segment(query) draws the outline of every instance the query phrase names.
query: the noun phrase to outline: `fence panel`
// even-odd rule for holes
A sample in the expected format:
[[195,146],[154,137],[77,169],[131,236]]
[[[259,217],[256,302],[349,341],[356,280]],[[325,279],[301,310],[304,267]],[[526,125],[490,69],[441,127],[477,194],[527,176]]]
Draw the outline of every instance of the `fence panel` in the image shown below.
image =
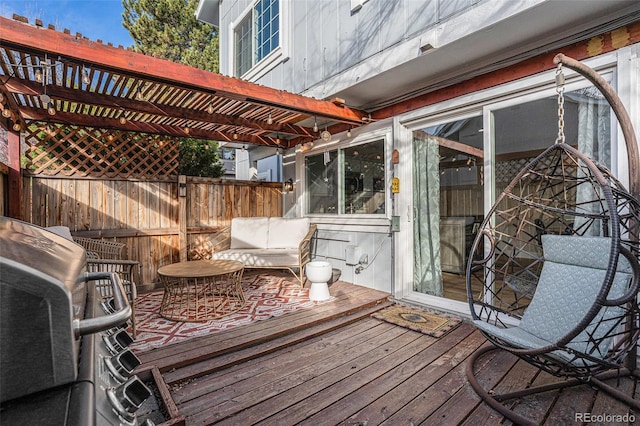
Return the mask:
[[187,220],[187,252],[190,259],[206,258],[212,255],[206,243],[218,230],[229,225],[232,217],[271,216],[282,216],[282,195],[280,183],[251,182],[187,177],[186,218],[180,219],[177,179],[151,180],[103,179],[88,178],[52,177],[39,175],[23,177],[24,193],[24,219],[39,226],[61,225],[70,227],[73,235],[94,238],[102,238],[126,243],[129,258],[139,261],[141,265],[140,286],[158,286],[157,269],[161,266],[179,261],[180,221]]

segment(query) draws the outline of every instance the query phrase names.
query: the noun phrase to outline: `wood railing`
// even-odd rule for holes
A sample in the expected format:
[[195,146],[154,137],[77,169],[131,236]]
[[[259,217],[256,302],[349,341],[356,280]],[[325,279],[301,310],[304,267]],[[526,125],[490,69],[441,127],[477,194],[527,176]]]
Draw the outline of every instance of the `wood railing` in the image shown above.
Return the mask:
[[211,253],[207,242],[220,229],[229,225],[232,217],[282,216],[282,198],[281,183],[277,183],[186,177],[186,190],[184,198],[178,194],[179,183],[177,177],[161,180],[105,179],[37,176],[24,176],[23,181],[23,197],[22,216],[24,220],[40,226],[64,225],[70,228],[74,236],[108,239],[126,243],[129,258],[141,262],[141,285],[150,285],[158,282],[157,267],[184,259],[194,259],[207,258]]

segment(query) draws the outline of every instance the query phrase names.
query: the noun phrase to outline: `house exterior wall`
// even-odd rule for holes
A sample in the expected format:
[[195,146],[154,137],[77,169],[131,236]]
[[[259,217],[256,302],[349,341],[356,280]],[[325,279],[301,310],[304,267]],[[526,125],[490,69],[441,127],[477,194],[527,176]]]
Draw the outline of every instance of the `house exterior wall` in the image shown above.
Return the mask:
[[[359,10],[352,12],[352,5],[363,1],[333,0],[312,1],[300,0],[282,1],[289,9],[290,32],[284,35],[290,42],[288,59],[258,78],[252,79],[256,83],[297,93],[309,92],[312,97],[323,97],[322,83],[359,64],[375,61],[375,55],[400,44],[429,29],[489,0],[402,0],[386,1],[374,0],[366,1]],[[246,9],[255,2],[249,0],[226,0],[220,3],[220,73],[233,76],[232,64],[229,59],[231,34],[230,27]],[[399,63],[415,57],[415,51],[404,53],[405,58],[398,57],[394,60]],[[372,75],[376,73],[376,64],[366,66]]]
[[[352,83],[350,76],[343,74],[350,69],[358,68],[364,79],[381,71],[376,58],[380,53],[395,49],[409,40],[420,36],[438,24],[454,18],[488,0],[431,0],[365,1],[325,0],[321,1],[281,0],[288,9],[288,19],[291,24],[284,35],[289,43],[286,59],[259,77],[250,79],[259,84],[320,98],[326,97]],[[342,218],[346,226],[336,225],[333,220],[320,217],[311,218],[320,225],[317,237],[316,258],[329,260],[335,268],[342,269],[342,279],[386,291],[392,291],[393,273],[392,234],[390,230],[391,207],[385,217],[374,221],[370,225],[360,226],[356,218]],[[231,28],[255,2],[251,0],[221,1],[219,10],[220,46],[220,73],[234,75],[230,47],[233,33]],[[304,196],[300,192],[304,186],[299,165],[303,158],[299,157],[294,161],[283,161],[283,181],[291,178],[297,183],[295,191],[284,196],[284,212],[287,217],[303,215]],[[417,51],[404,48],[387,67],[391,67],[414,58]],[[365,254],[370,262],[366,265],[349,264],[348,253],[356,252],[358,260]],[[323,83],[333,79],[330,89]]]
[[[392,204],[390,192],[386,191],[386,206],[385,214],[375,215],[344,214],[340,215],[310,214],[304,209],[307,204],[305,162],[305,153],[295,152],[295,160],[284,161],[285,180],[291,177],[296,183],[294,193],[284,195],[284,216],[306,216],[319,226],[316,238],[315,259],[329,261],[333,267],[341,270],[343,280],[382,291],[392,292],[394,262],[393,249],[393,234],[391,228]],[[334,145],[330,148],[356,146],[375,140],[385,140],[385,153],[390,153],[393,149],[392,120],[384,120],[352,131],[351,138],[343,134],[336,135],[330,143]],[[385,187],[390,187],[391,174],[390,154],[386,154],[387,160],[385,182]],[[319,144],[307,153],[321,154],[326,147]]]
[[[365,91],[385,90],[384,82],[406,79],[408,87],[416,83],[404,74],[425,64],[425,73],[431,72],[429,62],[458,56],[458,65],[433,76],[442,80],[447,94],[434,96],[439,100],[412,107],[405,104],[382,120],[354,130],[349,138],[344,133],[333,135],[332,144],[347,146],[359,143],[359,139],[373,132],[386,132],[388,144],[387,158],[393,148],[400,152],[400,165],[393,165],[388,158],[386,184],[390,189],[392,177],[400,177],[401,193],[399,197],[389,195],[387,213],[374,218],[349,215],[309,215],[305,211],[305,155],[321,153],[323,148],[318,146],[306,153],[289,151],[283,158],[283,180],[293,179],[295,190],[284,195],[283,215],[288,216],[308,215],[319,227],[315,258],[329,260],[335,268],[342,269],[342,279],[392,293],[399,298],[405,298],[410,291],[413,250],[411,240],[392,229],[392,223],[399,223],[406,233],[411,231],[412,204],[406,188],[411,186],[411,132],[400,120],[411,121],[441,114],[437,107],[421,108],[430,103],[462,110],[482,97],[465,91],[476,86],[476,76],[495,74],[498,88],[492,90],[492,96],[501,97],[500,84],[512,81],[510,76],[524,59],[536,57],[550,50],[549,46],[571,45],[576,35],[595,30],[593,40],[607,31],[584,17],[567,26],[571,10],[564,10],[565,16],[553,16],[549,0],[325,0],[321,1],[281,0],[286,6],[289,25],[286,34],[288,44],[285,58],[273,67],[250,79],[260,84],[313,97],[328,99],[359,86],[365,87]],[[633,61],[618,60],[617,82],[623,101],[629,107],[636,129],[640,127],[638,81],[640,77],[636,46],[626,48],[625,52]],[[232,75],[229,47],[230,25],[255,2],[248,0],[224,0],[220,7],[221,73]],[[490,42],[505,43],[500,34],[492,33],[495,26],[504,23],[511,35],[517,34],[520,26],[529,33],[518,42],[496,51]],[[524,13],[558,23],[555,33],[536,29]],[[368,103],[347,99],[347,104],[375,112],[393,108],[396,104],[381,107],[377,100]],[[461,44],[486,53],[486,57],[473,63],[465,63]],[[627,174],[622,155],[617,171],[621,175]],[[632,3],[616,2],[616,9],[629,8]],[[464,92],[464,101],[447,103]],[[357,262],[364,254],[368,259],[366,266]],[[521,58],[515,60],[510,57],[516,49]],[[476,90],[479,94],[487,89],[481,83]],[[427,79],[421,82],[426,88],[432,82]],[[506,61],[496,67],[497,58]],[[589,56],[598,56],[595,49]],[[540,71],[531,71],[525,78]],[[394,95],[405,95],[398,90]]]

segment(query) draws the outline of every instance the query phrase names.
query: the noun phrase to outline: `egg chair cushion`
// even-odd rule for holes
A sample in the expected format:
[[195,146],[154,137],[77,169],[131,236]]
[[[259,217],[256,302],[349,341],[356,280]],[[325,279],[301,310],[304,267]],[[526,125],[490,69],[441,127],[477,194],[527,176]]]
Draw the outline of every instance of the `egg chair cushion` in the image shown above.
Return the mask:
[[[542,242],[545,260],[534,295],[518,326],[510,328],[501,328],[479,320],[473,321],[478,328],[518,349],[538,349],[557,342],[577,327],[595,303],[604,281],[608,266],[612,239],[604,237],[588,237],[557,235],[542,235]],[[620,326],[623,316],[623,308],[616,306],[602,306],[593,320],[574,338],[565,347],[568,351],[554,351],[549,355],[573,363],[576,357],[572,352],[576,351],[594,358],[603,359],[606,355],[616,328]],[[628,261],[620,256],[608,299],[618,298],[624,295],[632,279],[631,267]]]

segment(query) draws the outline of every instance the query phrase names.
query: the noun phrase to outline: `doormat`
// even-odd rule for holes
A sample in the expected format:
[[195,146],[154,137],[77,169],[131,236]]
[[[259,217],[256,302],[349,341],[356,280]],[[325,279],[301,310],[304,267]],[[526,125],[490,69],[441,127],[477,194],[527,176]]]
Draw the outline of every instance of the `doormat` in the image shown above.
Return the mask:
[[137,330],[137,337],[130,347],[134,352],[143,352],[159,347],[181,342],[196,337],[205,336],[216,332],[251,323],[255,321],[264,320],[301,309],[310,308],[326,301],[318,302],[309,300],[309,289],[300,287],[298,280],[289,274],[270,272],[266,274],[244,274],[242,282],[242,286],[247,303],[244,308],[237,312],[215,320],[199,322],[182,322],[165,319],[158,314],[163,294],[163,290],[139,294],[135,301],[135,314]]
[[442,336],[452,330],[462,322],[462,319],[444,314],[427,311],[400,305],[395,305],[377,312],[371,315],[375,318],[425,334],[437,338]]

